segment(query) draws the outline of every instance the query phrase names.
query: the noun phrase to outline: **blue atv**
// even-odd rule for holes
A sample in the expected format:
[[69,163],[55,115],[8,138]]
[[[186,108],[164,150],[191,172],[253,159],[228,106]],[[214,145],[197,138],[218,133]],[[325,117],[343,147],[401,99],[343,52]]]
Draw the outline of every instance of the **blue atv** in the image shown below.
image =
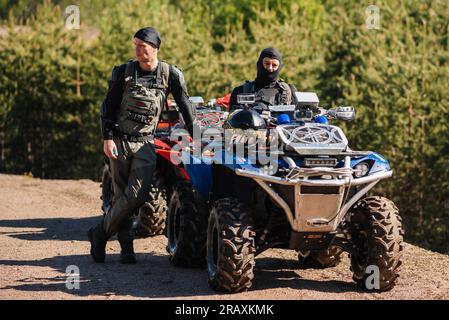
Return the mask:
[[[256,255],[270,248],[281,248],[297,250],[300,263],[307,266],[323,268],[336,265],[343,251],[349,253],[354,280],[361,288],[386,292],[395,286],[403,249],[403,231],[398,209],[390,199],[366,194],[381,180],[393,176],[388,161],[378,153],[367,151],[353,151],[348,146],[348,140],[340,128],[329,123],[330,119],[349,120],[354,119],[354,109],[350,107],[340,107],[327,110],[320,108],[317,94],[296,92],[298,105],[269,106],[259,103],[254,95],[243,94],[238,96],[239,109],[232,112],[222,126],[222,140],[216,138],[203,140],[202,146],[212,147],[212,152],[184,152],[185,167],[190,178],[188,189],[190,194],[188,206],[177,200],[172,205],[193,209],[196,215],[189,217],[172,214],[172,221],[184,220],[177,232],[190,234],[198,262],[206,261],[210,285],[213,289],[232,293],[244,291],[252,286]],[[188,239],[184,239],[184,245],[188,246]]]

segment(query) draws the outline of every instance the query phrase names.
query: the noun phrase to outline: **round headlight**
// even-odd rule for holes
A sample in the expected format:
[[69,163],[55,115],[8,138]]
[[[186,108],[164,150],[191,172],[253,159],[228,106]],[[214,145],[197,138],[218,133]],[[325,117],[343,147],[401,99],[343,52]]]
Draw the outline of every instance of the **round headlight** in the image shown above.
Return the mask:
[[362,162],[358,164],[354,167],[354,176],[357,178],[359,178],[367,175],[369,171],[369,166],[366,162]]

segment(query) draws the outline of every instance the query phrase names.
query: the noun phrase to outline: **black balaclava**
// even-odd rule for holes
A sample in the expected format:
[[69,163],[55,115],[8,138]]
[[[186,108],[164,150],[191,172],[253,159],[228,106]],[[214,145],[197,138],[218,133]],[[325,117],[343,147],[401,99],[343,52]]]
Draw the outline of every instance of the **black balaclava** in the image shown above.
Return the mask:
[[160,49],[161,41],[159,32],[155,29],[151,27],[147,27],[140,29],[135,33],[134,37],[151,44]]
[[[278,79],[279,75],[282,65],[282,57],[280,53],[277,49],[273,48],[266,48],[262,50],[262,51],[257,62],[257,76],[255,80],[257,87],[263,87],[269,84]],[[270,72],[264,68],[263,63],[263,59],[266,57],[273,58],[278,60],[280,64],[278,69],[274,72]]]

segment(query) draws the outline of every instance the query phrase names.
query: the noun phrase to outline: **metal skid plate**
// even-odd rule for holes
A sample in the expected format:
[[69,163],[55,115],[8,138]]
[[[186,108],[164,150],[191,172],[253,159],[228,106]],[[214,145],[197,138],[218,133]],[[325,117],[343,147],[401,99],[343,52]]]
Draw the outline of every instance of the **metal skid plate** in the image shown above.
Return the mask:
[[302,194],[300,191],[300,185],[295,185],[295,219],[298,224],[298,229],[302,232],[314,232],[318,231],[323,232],[328,232],[335,231],[338,221],[334,221],[341,207],[343,199],[344,187],[340,187],[340,192],[337,194]]
[[276,129],[280,137],[281,141],[285,144],[286,148],[290,148],[302,155],[327,155],[338,154],[347,149],[348,141],[342,130],[338,127],[325,124],[309,123],[302,126],[285,125],[277,126]]

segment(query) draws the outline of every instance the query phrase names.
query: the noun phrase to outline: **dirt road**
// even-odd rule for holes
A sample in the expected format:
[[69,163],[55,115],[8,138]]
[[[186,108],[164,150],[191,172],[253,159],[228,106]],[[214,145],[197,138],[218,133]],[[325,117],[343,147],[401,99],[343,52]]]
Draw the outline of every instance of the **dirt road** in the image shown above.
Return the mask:
[[[392,291],[385,293],[367,293],[359,290],[352,281],[347,256],[339,266],[325,270],[299,270],[294,251],[276,249],[268,251],[257,257],[254,284],[250,291],[234,295],[218,294],[208,288],[206,270],[176,268],[169,263],[165,249],[166,241],[164,236],[136,240],[138,265],[122,265],[118,262],[119,246],[116,240],[109,242],[107,248],[108,255],[106,264],[94,264],[89,255],[89,244],[86,238],[86,231],[100,219],[99,183],[88,180],[43,180],[26,177],[0,174],[0,299],[225,299],[449,299],[449,256],[435,253],[410,245],[406,246],[403,266],[398,284]],[[66,287],[68,265],[79,267],[80,288],[71,290]]]

